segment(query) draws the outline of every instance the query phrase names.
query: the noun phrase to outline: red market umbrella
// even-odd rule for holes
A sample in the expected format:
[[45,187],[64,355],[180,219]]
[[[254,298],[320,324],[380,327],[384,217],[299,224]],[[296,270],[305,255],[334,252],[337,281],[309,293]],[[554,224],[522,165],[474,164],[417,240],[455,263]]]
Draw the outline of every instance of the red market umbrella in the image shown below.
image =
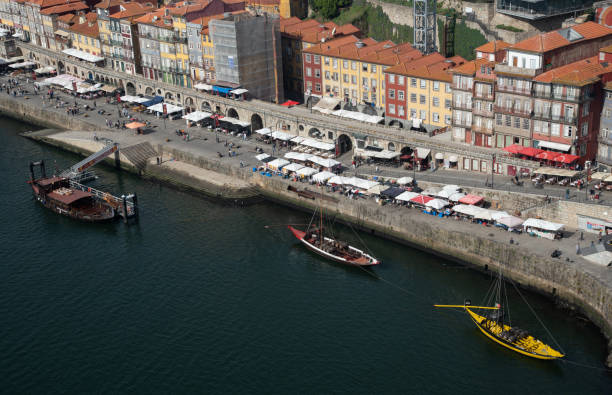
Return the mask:
[[299,102],[291,100],[289,100],[285,102],[280,105],[287,107],[291,107],[299,104]]
[[424,205],[428,202],[434,199],[435,198],[428,196],[424,195],[420,195],[410,199],[410,203],[411,202],[418,204]]
[[561,153],[550,151],[543,151],[535,156],[535,158],[548,161],[552,160],[557,156],[562,155]]
[[579,159],[580,157],[575,155],[567,154],[561,154],[556,156],[552,161],[568,164],[573,162]]
[[517,144],[514,144],[507,147],[503,148],[504,151],[514,154],[518,154],[522,153],[522,152],[525,147],[522,146]]
[[526,147],[519,153],[522,155],[524,155],[532,157],[537,157],[535,156],[541,153],[545,151],[537,148],[530,147]]
[[125,126],[130,129],[135,129],[142,128],[146,126],[146,124],[139,122],[132,122],[125,125]]

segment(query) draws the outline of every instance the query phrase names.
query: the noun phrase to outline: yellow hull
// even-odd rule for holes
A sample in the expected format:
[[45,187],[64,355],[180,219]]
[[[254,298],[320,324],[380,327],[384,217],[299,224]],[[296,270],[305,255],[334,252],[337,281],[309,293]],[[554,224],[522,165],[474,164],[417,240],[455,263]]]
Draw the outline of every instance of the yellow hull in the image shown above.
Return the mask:
[[503,329],[497,323],[492,323],[490,329],[484,328],[483,323],[488,319],[473,312],[469,307],[465,306],[465,309],[468,313],[473,321],[483,334],[497,343],[518,353],[534,358],[546,360],[552,360],[564,357],[564,355],[553,349],[549,346],[530,336],[513,343],[500,338],[496,335],[504,331],[511,329],[511,327],[504,325]]

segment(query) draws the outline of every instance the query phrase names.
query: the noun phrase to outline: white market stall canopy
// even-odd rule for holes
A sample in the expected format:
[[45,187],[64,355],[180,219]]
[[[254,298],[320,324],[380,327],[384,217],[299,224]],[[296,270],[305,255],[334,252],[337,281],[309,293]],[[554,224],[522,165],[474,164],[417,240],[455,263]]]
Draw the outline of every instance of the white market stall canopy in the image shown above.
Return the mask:
[[150,98],[146,98],[137,96],[126,95],[120,97],[121,102],[126,102],[137,103],[141,104],[151,100]]
[[296,152],[291,152],[285,153],[284,157],[288,159],[296,160],[301,161],[306,161],[310,159],[313,155],[304,153]]
[[494,211],[482,208],[477,206],[460,204],[453,206],[452,210],[458,213],[474,217],[474,218],[488,220],[492,220]]
[[352,186],[356,188],[367,190],[379,184],[378,182],[372,181],[367,180],[356,177],[352,177],[334,176],[328,180],[328,184],[335,184]]
[[273,169],[278,170],[279,170],[290,163],[290,162],[286,160],[281,158],[277,158],[277,159],[267,163],[267,166]]
[[556,168],[548,167],[543,167],[537,169],[533,171],[535,174],[539,174],[555,176],[562,177],[567,177],[571,178],[576,176],[576,175],[580,174],[580,172],[571,170]]
[[265,159],[270,157],[271,156],[265,153],[261,153],[263,154],[259,154],[255,156],[256,159],[260,161],[264,160]]
[[51,66],[45,66],[47,67],[43,67],[35,69],[34,71],[37,75],[38,74],[52,73],[56,71],[55,67]]
[[197,122],[210,117],[213,114],[206,112],[199,111],[195,111],[183,116],[182,118],[193,122]]
[[231,91],[230,92],[230,93],[236,95],[240,95],[248,92],[248,90],[243,88],[237,88],[239,89],[235,89]]
[[308,176],[320,174],[316,169],[308,167],[304,167],[300,169],[295,173],[301,176],[307,177]]
[[571,147],[571,145],[564,144],[547,141],[542,141],[538,140],[538,147],[536,148],[546,148],[563,151],[563,152],[567,152]]
[[209,91],[213,89],[213,86],[208,84],[202,83],[201,83],[194,85],[194,89],[205,90]]
[[82,83],[77,84],[77,93],[83,93],[96,92],[101,89],[102,84],[100,83],[93,85],[84,82],[80,82]]
[[429,149],[417,147],[416,149],[417,157],[420,159],[426,159],[430,154],[431,150]]
[[592,180],[604,180],[610,177],[611,177],[611,175],[610,173],[602,172],[597,172],[591,175],[591,177]]
[[277,139],[283,141],[288,141],[297,136],[291,134],[280,131],[272,131],[270,135],[272,138]]
[[230,117],[223,117],[225,118],[221,118],[220,121],[226,122],[243,127],[246,127],[250,126],[250,123],[243,121],[241,121],[238,119]]
[[439,210],[451,204],[448,201],[440,199],[433,199],[425,203],[425,206],[435,208],[433,209]]
[[62,51],[64,53],[70,56],[71,56],[90,62],[94,62],[92,63],[103,61],[104,59],[103,57],[97,56],[74,48],[70,48]]
[[315,182],[325,182],[329,180],[331,178],[335,176],[335,174],[327,171],[323,171],[313,175],[312,178]]
[[402,185],[410,184],[413,182],[413,178],[411,177],[402,177],[396,180],[397,184]]
[[401,155],[399,152],[390,151],[386,150],[379,151],[371,150],[367,150],[355,148],[354,153],[355,156],[367,157],[385,159],[392,159]]
[[15,69],[31,67],[37,65],[33,62],[27,61],[24,62],[11,64],[9,67]]
[[301,146],[302,145],[308,146],[314,148],[327,151],[335,149],[335,144],[330,143],[326,143],[324,142],[311,139],[305,139],[300,142]]
[[541,229],[549,231],[558,231],[564,228],[565,225],[542,220],[534,218],[529,218],[523,222],[523,226],[525,229],[530,227],[533,228]]
[[84,81],[79,78],[66,74],[62,74],[57,76],[48,78],[43,81],[44,84],[51,84],[61,86],[67,89],[72,89],[73,82],[79,83]]
[[268,128],[261,128],[263,129],[256,130],[255,133],[259,134],[264,136],[269,135],[272,133],[270,129]]
[[292,137],[291,142],[299,144],[300,143],[305,140],[306,140],[306,138],[301,136],[297,136],[293,138]]
[[396,200],[405,201],[407,202],[416,197],[420,195],[419,194],[414,192],[406,191],[395,197]]
[[316,105],[311,108],[322,113],[329,114],[336,110],[336,106],[337,108],[342,100],[330,97],[323,97]]
[[360,121],[365,122],[376,124],[384,120],[384,118],[379,116],[364,114],[364,113],[345,110],[337,110],[332,112],[331,114],[340,117],[352,119]]
[[166,114],[170,114],[182,111],[183,107],[178,106],[168,103],[158,103],[147,108],[148,110],[160,113],[165,113],[163,108],[165,105],[166,109]]
[[312,154],[308,160],[309,161],[326,168],[331,168],[340,164],[341,163],[333,159],[323,158],[313,155]]
[[304,166],[296,163],[291,163],[288,165],[283,167],[283,171],[294,172],[295,172],[303,168],[304,168]]

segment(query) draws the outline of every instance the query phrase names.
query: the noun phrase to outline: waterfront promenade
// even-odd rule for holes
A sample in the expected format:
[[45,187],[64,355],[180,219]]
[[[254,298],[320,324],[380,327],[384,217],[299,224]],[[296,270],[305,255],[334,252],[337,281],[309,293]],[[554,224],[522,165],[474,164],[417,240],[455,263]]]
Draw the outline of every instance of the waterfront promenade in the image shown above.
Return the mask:
[[[346,217],[348,221],[361,217],[360,224],[366,229],[374,225],[383,228],[386,220],[388,226],[379,233],[468,262],[484,267],[487,261],[492,265],[503,263],[513,266],[511,276],[528,286],[539,289],[543,292],[557,294],[563,299],[578,305],[609,335],[610,317],[610,306],[607,302],[612,289],[612,272],[607,268],[592,264],[576,254],[575,247],[579,243],[584,247],[597,238],[593,235],[585,234],[583,240],[579,240],[580,233],[570,228],[567,238],[557,242],[533,238],[524,234],[516,235],[494,228],[448,219],[441,219],[422,214],[419,210],[393,206],[380,206],[370,199],[350,200],[336,193],[330,194],[341,201],[331,209],[348,213]],[[4,99],[25,103],[29,106],[44,108],[49,115],[47,125],[61,127],[61,119],[77,118],[89,126],[87,131],[70,131],[48,136],[69,145],[80,146],[83,151],[96,151],[95,138],[109,138],[119,143],[124,148],[147,141],[154,147],[163,146],[166,151],[175,150],[213,162],[217,162],[242,174],[242,178],[269,190],[276,200],[292,203],[286,192],[286,186],[291,184],[301,188],[307,186],[275,177],[272,181],[253,173],[249,169],[257,164],[254,158],[256,145],[263,148],[265,152],[272,154],[271,146],[224,135],[197,128],[186,129],[184,120],[165,121],[146,115],[137,115],[151,122],[153,127],[144,135],[135,135],[133,131],[107,128],[104,120],[117,120],[117,107],[104,104],[104,99],[96,101],[96,110],[104,109],[108,114],[101,115],[94,111],[86,111],[87,116],[66,114],[66,107],[57,108],[47,100],[43,104],[43,97],[34,95],[14,97],[2,93]],[[217,183],[229,184],[234,181],[226,175],[213,177],[211,171],[205,172],[192,164],[173,161],[167,154],[160,168],[193,173],[195,177],[216,178]],[[442,180],[453,171],[417,173],[416,180]],[[593,289],[580,289],[586,284],[598,284],[600,300],[594,301],[587,293]],[[461,173],[461,182],[453,181],[461,186],[479,181]],[[226,139],[234,144],[237,154],[234,158],[227,155]],[[185,129],[190,135],[189,141],[175,134],[175,129]],[[562,252],[561,258],[553,260],[549,256],[555,248]],[[545,193],[553,197],[555,189],[538,190],[543,199]],[[61,94],[61,99],[74,106],[74,98]],[[357,170],[363,175],[375,168],[362,167]],[[396,169],[384,169],[384,174],[392,174]],[[85,101],[77,99],[77,105],[82,108]],[[296,202],[307,209],[309,202]],[[419,238],[418,232],[427,235],[427,239]],[[499,188],[503,188],[503,179],[497,182]],[[511,256],[522,262],[510,262]],[[343,157],[343,164],[351,159]],[[405,176],[413,172],[402,171]],[[481,245],[489,245],[484,251]],[[542,267],[526,267],[535,264]],[[589,308],[597,312],[594,316]],[[93,107],[92,101],[86,103]],[[461,247],[466,250],[460,254]]]

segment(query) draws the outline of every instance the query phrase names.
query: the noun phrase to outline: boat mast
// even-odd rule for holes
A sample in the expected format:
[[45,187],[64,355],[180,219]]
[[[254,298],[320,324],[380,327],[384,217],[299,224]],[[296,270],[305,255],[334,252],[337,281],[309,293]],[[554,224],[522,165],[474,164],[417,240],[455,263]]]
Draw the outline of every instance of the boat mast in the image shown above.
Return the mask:
[[[321,196],[323,195],[320,195],[319,197],[320,215],[320,220],[319,237],[319,241],[321,247],[323,243],[323,234],[322,215],[322,201]],[[320,193],[322,194],[322,192]]]

